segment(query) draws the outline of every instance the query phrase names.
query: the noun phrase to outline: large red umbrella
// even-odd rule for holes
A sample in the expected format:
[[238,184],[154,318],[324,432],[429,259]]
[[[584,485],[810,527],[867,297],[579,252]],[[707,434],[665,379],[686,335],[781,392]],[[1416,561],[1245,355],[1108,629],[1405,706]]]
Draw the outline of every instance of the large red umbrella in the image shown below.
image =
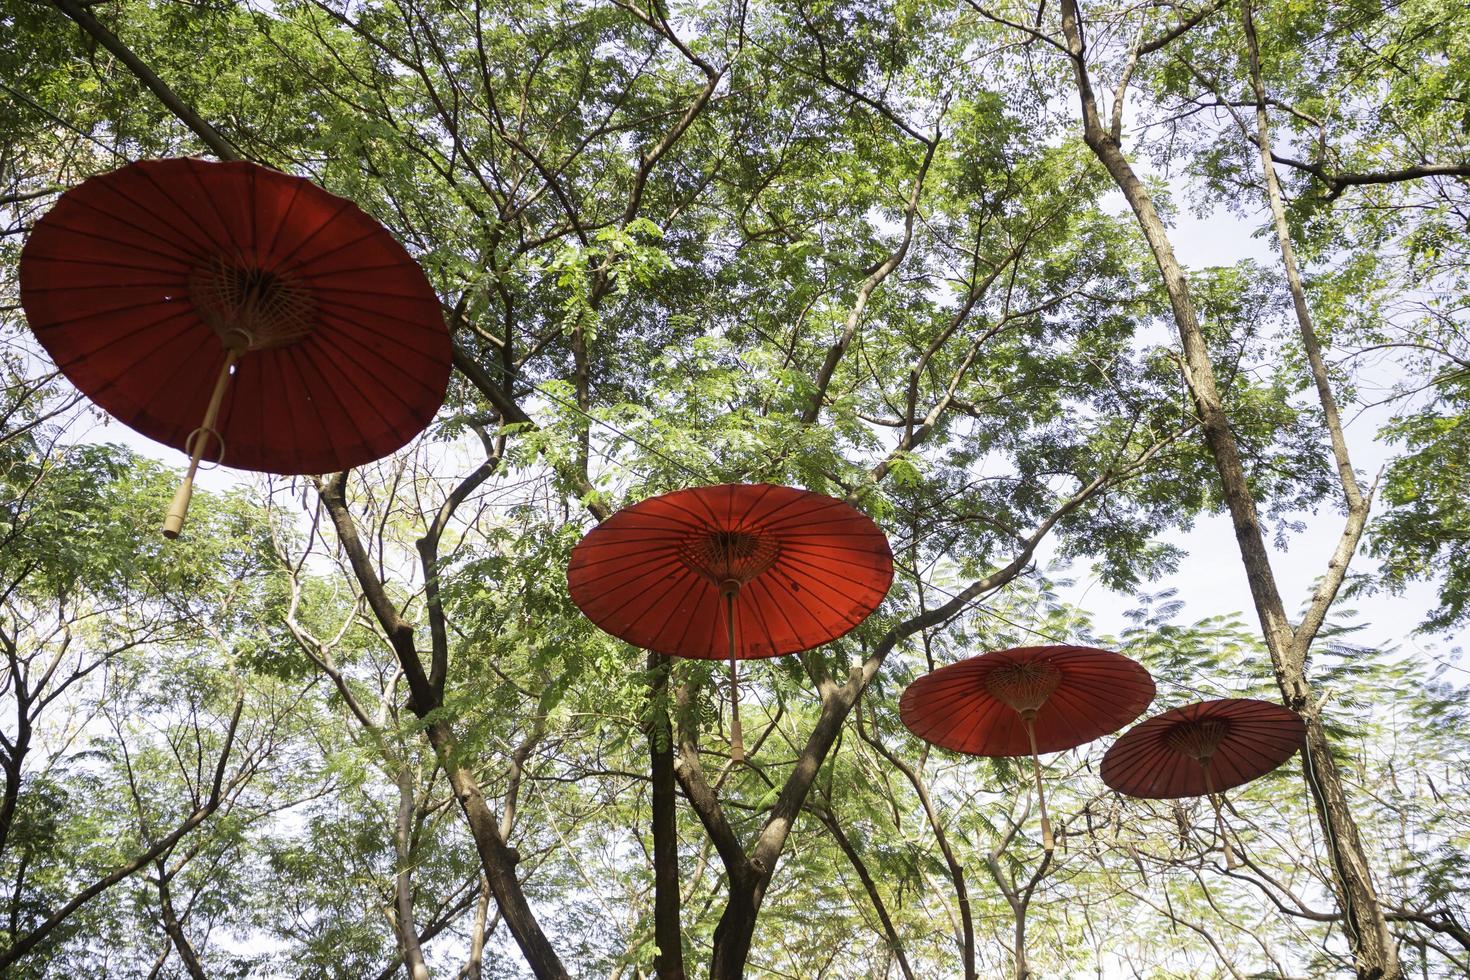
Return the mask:
[[429,423],[443,400],[450,368],[451,344],[437,297],[418,265],[384,228],[354,205],[302,179],[249,163],[168,159],[138,162],[88,180],[65,193],[32,230],[20,262],[21,298],[33,331],[67,377],[104,410],[142,434],[191,454],[191,465],[164,527],[174,537],[182,524],[195,472],[207,448],[234,467],[285,474],[325,473],[369,462],[402,447]]
[[998,650],[950,664],[918,678],[904,691],[900,704],[901,721],[916,735],[936,745],[966,754],[990,757],[1032,756],[1039,802],[1044,847],[1051,851],[1053,839],[1042,788],[1039,754],[1067,750],[1115,731],[1138,717],[1152,701],[1156,688],[1148,671],[1132,660],[1114,652],[1082,646],[1056,645]]
[[[654,652],[692,658],[730,660],[732,702],[737,698],[735,660],[770,657],[810,649],[840,637],[864,621],[885,597],[893,577],[892,556],[886,537],[870,519],[844,502],[817,493],[766,484],[731,484],[682,490],[652,498],[621,510],[589,532],[573,550],[567,574],[571,597],[590,619],[608,633]],[[737,709],[732,725],[732,757],[744,758]]]
[[[1217,795],[1264,775],[1284,763],[1300,746],[1306,727],[1297,713],[1268,701],[1233,698],[1187,704],[1150,718],[1127,732],[1104,754],[1100,776],[1110,788],[1131,796],[1158,800],[1207,795],[1214,805],[1223,842],[1225,833]],[[1233,855],[1227,844],[1227,858]]]

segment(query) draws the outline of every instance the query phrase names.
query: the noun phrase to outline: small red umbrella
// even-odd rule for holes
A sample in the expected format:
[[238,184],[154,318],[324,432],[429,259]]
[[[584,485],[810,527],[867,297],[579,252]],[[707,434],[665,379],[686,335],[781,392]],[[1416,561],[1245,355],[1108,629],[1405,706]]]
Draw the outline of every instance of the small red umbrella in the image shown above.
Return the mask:
[[383,227],[352,204],[302,179],[249,163],[168,159],[138,162],[88,180],[65,193],[31,232],[20,262],[21,299],[33,331],[71,382],[107,412],[142,434],[191,454],[189,471],[170,510],[164,534],[178,535],[199,464],[212,441],[233,467],[284,474],[322,473],[364,464],[402,447],[428,424],[443,401],[450,368],[451,344],[437,298],[419,266]]
[[1042,787],[1039,754],[1070,749],[1115,731],[1138,717],[1152,701],[1156,687],[1143,666],[1117,653],[1083,646],[1053,645],[995,651],[950,664],[918,678],[902,693],[900,719],[915,735],[937,746],[972,755],[990,757],[1031,756],[1038,794],[1044,848],[1053,849],[1053,838]]
[[[731,484],[682,490],[654,497],[619,511],[589,532],[573,550],[567,574],[571,596],[584,613],[603,630],[630,643],[661,653],[689,658],[730,660],[732,703],[737,701],[736,660],[764,658],[811,649],[844,635],[865,620],[886,596],[893,577],[892,556],[886,537],[870,519],[844,502],[817,493],[766,484]],[[739,761],[743,755],[737,707],[732,721],[732,757]]]
[[[1214,806],[1223,842],[1224,826],[1217,794],[1253,780],[1279,767],[1299,748],[1306,729],[1299,715],[1277,704],[1259,700],[1234,698],[1194,703],[1175,708],[1147,720],[1131,729],[1108,750],[1101,765],[1101,777],[1110,788],[1133,797],[1156,799],[1208,796]],[[1227,844],[1227,858],[1234,859]]]

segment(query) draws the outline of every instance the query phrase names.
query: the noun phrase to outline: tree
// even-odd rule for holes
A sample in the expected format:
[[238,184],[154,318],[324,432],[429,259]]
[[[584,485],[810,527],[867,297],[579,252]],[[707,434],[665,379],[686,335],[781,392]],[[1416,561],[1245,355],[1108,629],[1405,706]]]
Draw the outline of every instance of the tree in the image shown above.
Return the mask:
[[[310,481],[260,481],[194,530],[197,561],[118,526],[116,550],[202,575],[185,609],[146,595],[179,634],[149,639],[199,663],[144,672],[95,702],[115,726],[103,774],[64,768],[35,793],[74,794],[91,778],[116,801],[118,839],[152,838],[200,782],[160,752],[192,730],[204,758],[247,730],[265,741],[229,743],[258,769],[209,819],[71,914],[112,917],[132,972],[312,974],[343,965],[356,975],[965,975],[1071,973],[1113,965],[1191,973],[1299,972],[1342,962],[1328,930],[1372,920],[1373,903],[1331,907],[1341,876],[1314,849],[1306,806],[1281,775],[1234,796],[1223,843],[1206,808],[1125,804],[1099,788],[1092,751],[1055,761],[1060,849],[1045,859],[1030,840],[1024,774],[927,753],[895,717],[902,684],[944,660],[1039,635],[1111,642],[1053,594],[1038,561],[1088,561],[1108,587],[1132,592],[1185,557],[1165,535],[1221,507],[1254,524],[1246,543],[1271,572],[1262,525],[1350,497],[1357,474],[1322,446],[1328,405],[1353,393],[1332,356],[1347,279],[1318,280],[1291,181],[1276,194],[1283,241],[1301,253],[1294,283],[1256,263],[1160,275],[1157,246],[1110,206],[1117,175],[1075,131],[1066,61],[1035,58],[1042,45],[1068,48],[1067,32],[971,5],[735,4],[369,2],[176,7],[135,0],[86,7],[59,0],[0,14],[40,39],[28,48],[0,40],[0,82],[25,96],[21,123],[1,123],[7,276],[23,231],[60,188],[127,157],[206,151],[299,172],[357,201],[402,239],[431,276],[454,336],[455,374],[443,413],[423,439],[382,463]],[[899,572],[890,599],[866,625],[828,648],[751,667],[742,700],[751,758],[730,762],[722,691],[707,666],[630,649],[595,631],[569,602],[560,572],[576,539],[619,505],[680,486],[737,480],[793,483],[849,499],[891,534]],[[1119,644],[1145,658],[1174,699],[1221,671],[1246,672],[1257,691],[1270,659],[1316,725],[1311,768],[1373,780],[1382,764],[1321,708],[1305,679],[1359,687],[1323,666],[1335,594],[1368,516],[1361,486],[1343,556],[1299,625],[1268,580],[1266,650],[1219,622],[1186,629],[1151,611]],[[1288,44],[1274,9],[1260,11],[1260,70],[1251,73],[1237,8],[1211,5],[1162,24],[1128,71],[1144,112],[1162,111],[1180,83],[1160,66],[1169,51],[1213,47],[1190,63],[1248,89],[1215,138],[1180,156],[1223,187],[1264,177],[1262,145],[1239,128],[1297,78],[1274,67]],[[1380,880],[1378,923],[1425,969],[1453,969],[1463,912],[1451,897],[1459,872],[1446,854]],[[1355,807],[1359,823],[1399,819],[1406,858],[1424,833],[1454,835],[1462,784]],[[72,396],[47,380],[6,416],[18,446]],[[37,521],[66,525],[65,471],[38,478]],[[1199,324],[1179,348],[1160,337],[1184,296]],[[16,376],[44,381],[11,309]],[[1338,148],[1327,174],[1370,173]],[[48,955],[81,957],[58,925]],[[1329,827],[1348,818],[1328,778]],[[1371,173],[1417,166],[1386,151]],[[1347,194],[1419,183],[1339,183]],[[170,722],[148,739],[136,727],[158,714]],[[1157,212],[1168,195],[1139,184]],[[74,836],[54,856],[78,861]],[[16,558],[26,589],[42,582]]]

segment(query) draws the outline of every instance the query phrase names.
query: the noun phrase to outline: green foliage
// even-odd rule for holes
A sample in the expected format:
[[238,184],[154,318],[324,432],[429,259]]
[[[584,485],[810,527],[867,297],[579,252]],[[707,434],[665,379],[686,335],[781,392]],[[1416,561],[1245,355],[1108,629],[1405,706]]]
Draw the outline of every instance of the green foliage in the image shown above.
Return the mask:
[[[19,975],[149,975],[185,975],[163,924],[162,874],[207,975],[372,976],[400,969],[396,889],[403,877],[434,976],[466,967],[481,899],[480,862],[444,767],[472,771],[517,853],[516,876],[573,974],[649,975],[654,955],[647,728],[660,707],[690,731],[740,841],[761,833],[823,712],[822,695],[882,646],[892,628],[1000,569],[1007,587],[892,646],[818,771],[763,901],[749,975],[896,975],[900,948],[919,977],[959,973],[961,868],[984,977],[1014,969],[1015,890],[1037,876],[1027,925],[1038,975],[1323,975],[1344,965],[1343,937],[1314,913],[1333,904],[1296,764],[1229,796],[1229,821],[1260,877],[1225,873],[1208,804],[1125,802],[1095,778],[1102,745],[1045,760],[1064,847],[1041,873],[1029,768],[929,751],[902,728],[897,697],[918,673],[977,651],[1050,637],[1118,646],[1156,673],[1162,708],[1209,695],[1275,696],[1260,641],[1235,618],[1182,623],[1181,598],[1141,591],[1186,560],[1177,533],[1222,509],[1215,466],[1201,441],[1155,264],[1075,127],[1071,66],[1044,42],[968,7],[920,0],[745,4],[352,3],[117,0],[88,8],[247,156],[318,181],[383,221],[421,262],[445,305],[460,353],[492,380],[457,375],[431,434],[402,454],[349,475],[348,500],[376,579],[428,665],[442,642],[443,702],[423,718],[409,707],[406,675],[309,484],[258,480],[196,500],[186,541],[166,545],[153,531],[176,474],[135,452],[86,440],[70,395],[20,322],[14,269],[25,230],[63,188],[130,158],[200,152],[199,143],[123,65],[45,4],[0,5],[0,372],[0,628],[15,639],[1,709],[17,800],[0,853],[0,928],[12,943],[102,875],[161,839],[206,799],[231,731],[224,804],[153,863],[87,902],[21,964]],[[728,711],[722,664],[678,662],[655,700],[646,655],[598,631],[569,602],[564,571],[592,511],[696,483],[783,482],[852,499],[890,534],[901,571],[871,620],[823,650],[742,667],[742,716],[755,764],[725,767]],[[1462,623],[1470,598],[1464,459],[1464,186],[1453,178],[1334,187],[1309,170],[1285,169],[1290,221],[1339,400],[1357,410],[1386,395],[1399,454],[1386,468],[1373,543],[1388,588],[1431,577],[1444,584],[1433,627]],[[1257,12],[1281,151],[1338,175],[1465,159],[1465,12],[1429,1],[1327,4],[1292,0]],[[1408,654],[1355,648],[1341,631],[1312,660],[1332,698],[1327,717],[1391,906],[1466,921],[1466,707],[1460,691]],[[1287,544],[1304,513],[1336,507],[1337,483],[1280,270],[1266,260],[1189,270],[1229,419],[1269,532]],[[1228,4],[1136,67],[1123,133],[1168,218],[1219,207],[1257,215],[1259,158],[1231,110],[1245,91],[1236,5]],[[700,974],[731,889],[705,828],[683,796],[677,805],[686,966]],[[1104,586],[1138,598],[1132,627],[1097,637],[1087,610],[1064,604],[1025,543],[1042,530],[1040,554],[1059,571],[1085,560]],[[1185,8],[1164,3],[1087,9],[1099,58],[1175,25]],[[483,976],[519,976],[526,968],[487,897]],[[985,8],[1054,34],[1056,5]],[[429,571],[418,548],[442,508],[445,521]],[[1420,943],[1414,965],[1449,975],[1451,960]],[[485,483],[461,484],[493,452],[500,466]],[[454,736],[441,759],[425,738],[431,728]],[[878,922],[875,894],[895,924],[896,944]]]

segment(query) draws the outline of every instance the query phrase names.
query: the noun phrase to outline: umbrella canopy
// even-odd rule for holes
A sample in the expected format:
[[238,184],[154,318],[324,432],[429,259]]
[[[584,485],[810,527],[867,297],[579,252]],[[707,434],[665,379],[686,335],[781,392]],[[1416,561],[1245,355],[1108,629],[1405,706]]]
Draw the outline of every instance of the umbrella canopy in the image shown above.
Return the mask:
[[990,758],[1032,755],[1045,849],[1052,850],[1053,840],[1042,787],[1039,754],[1073,748],[1115,731],[1138,717],[1152,701],[1156,686],[1143,666],[1117,653],[1083,646],[1053,645],[995,651],[944,666],[915,680],[903,693],[900,703],[901,721],[918,737],[947,749]]
[[[632,644],[661,653],[699,659],[764,658],[811,649],[840,637],[864,621],[885,597],[893,578],[892,556],[886,537],[869,518],[842,501],[816,493],[768,484],[732,484],[682,490],[648,499],[620,511],[590,531],[574,549],[567,574],[572,600],[603,630]],[[728,640],[727,603],[733,607],[734,648]]]
[[[817,493],[766,484],[731,484],[682,490],[649,499],[620,511],[590,531],[574,549],[567,574],[571,596],[584,613],[603,630],[632,644],[661,653],[690,658],[731,660],[732,701],[737,699],[735,660],[770,657],[814,648],[844,635],[862,622],[885,598],[893,577],[892,555],[886,537],[869,518],[843,502]],[[737,711],[732,720],[732,756],[743,758]]]
[[1059,645],[1016,648],[991,652],[942,667],[915,680],[901,696],[900,713],[903,723],[917,736],[936,745],[967,754],[992,757],[1022,757],[1033,752],[1023,715],[1032,710],[1036,752],[1047,753],[1073,748],[1114,732],[1138,717],[1150,705],[1156,691],[1153,679],[1141,665],[1117,653],[1083,646]]
[[302,179],[249,163],[166,159],[139,162],[88,180],[65,193],[31,232],[20,262],[21,299],[33,331],[68,379],[109,414],[150,438],[199,456],[207,443],[233,467],[284,474],[324,473],[366,463],[402,447],[429,423],[444,399],[452,350],[437,297],[416,262],[385,229],[352,204]]
[[1166,799],[1214,794],[1247,783],[1277,768],[1297,750],[1305,734],[1305,725],[1297,714],[1277,704],[1259,700],[1234,698],[1194,703],[1173,709],[1140,723],[1115,742],[1103,759],[1100,773],[1107,786],[1132,797]]

